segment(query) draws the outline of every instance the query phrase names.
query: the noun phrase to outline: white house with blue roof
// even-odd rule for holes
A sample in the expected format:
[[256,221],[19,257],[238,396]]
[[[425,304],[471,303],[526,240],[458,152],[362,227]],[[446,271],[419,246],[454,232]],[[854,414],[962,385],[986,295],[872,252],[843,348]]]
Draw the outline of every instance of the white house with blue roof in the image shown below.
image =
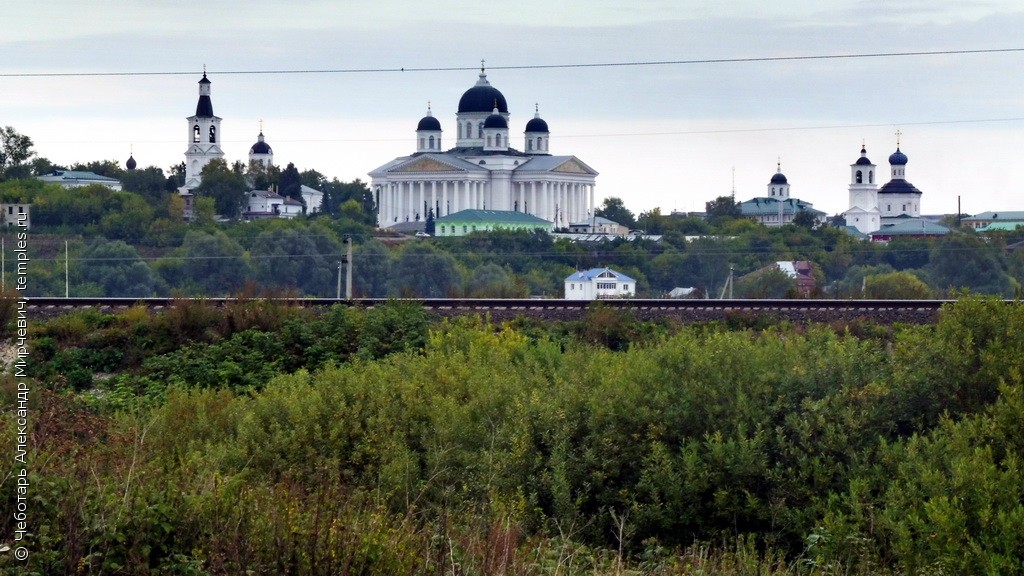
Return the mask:
[[590,300],[631,297],[635,296],[636,290],[636,281],[626,275],[609,268],[594,268],[589,270],[576,272],[565,279],[565,299],[572,300]]
[[525,213],[553,223],[555,228],[566,228],[571,223],[584,220],[593,214],[596,171],[574,156],[560,156],[550,154],[550,129],[538,112],[525,125],[521,150],[514,148],[511,140],[508,103],[502,93],[491,85],[482,66],[478,81],[463,94],[458,104],[455,123],[455,146],[447,149],[442,145],[443,128],[428,104],[427,114],[419,122],[416,129],[416,152],[395,159],[369,172],[378,211],[378,226],[384,228],[425,219],[430,212],[439,218],[465,210],[493,210]]

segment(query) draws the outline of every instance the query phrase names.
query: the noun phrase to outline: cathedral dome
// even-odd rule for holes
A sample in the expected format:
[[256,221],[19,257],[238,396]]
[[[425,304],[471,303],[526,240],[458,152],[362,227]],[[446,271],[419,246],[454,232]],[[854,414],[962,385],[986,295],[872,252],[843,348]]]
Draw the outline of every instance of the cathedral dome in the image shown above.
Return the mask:
[[130,154],[130,156],[125,165],[127,170],[131,171],[135,169],[137,165],[137,164],[136,160],[132,157],[134,156]]
[[908,162],[908,158],[905,154],[900,151],[899,146],[895,152],[889,156],[889,161],[890,165],[906,165]]
[[440,123],[437,118],[433,117],[431,114],[422,118],[417,125],[417,131],[441,131],[442,129]]
[[770,184],[780,185],[783,184],[788,184],[788,181],[785,175],[784,176],[781,172],[777,172],[770,180]]
[[249,153],[252,154],[272,154],[272,150],[270,146],[264,141],[264,136],[262,132],[260,132],[258,137],[258,141],[251,147]]
[[471,88],[464,93],[460,99],[457,113],[488,112],[495,108],[500,112],[507,114],[508,110],[506,99],[501,92],[489,84],[485,72],[481,70],[478,82]]
[[490,116],[487,117],[484,123],[484,128],[491,128],[508,129],[508,124],[505,118],[498,113],[498,109],[496,107]]
[[537,132],[548,133],[549,129],[547,123],[542,119],[539,116],[532,119],[527,123],[526,127],[525,132]]

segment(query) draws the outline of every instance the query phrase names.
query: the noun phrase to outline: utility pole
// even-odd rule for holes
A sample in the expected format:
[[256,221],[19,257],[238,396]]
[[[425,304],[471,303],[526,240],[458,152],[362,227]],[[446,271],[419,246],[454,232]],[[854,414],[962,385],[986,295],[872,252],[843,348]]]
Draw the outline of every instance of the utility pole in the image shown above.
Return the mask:
[[69,274],[68,270],[69,268],[68,264],[69,260],[69,245],[66,239],[65,246],[66,244],[65,261],[65,298],[69,298]]
[[347,245],[346,264],[347,262],[346,271],[346,300],[352,300],[353,266],[353,248],[351,235],[345,235],[345,241]]

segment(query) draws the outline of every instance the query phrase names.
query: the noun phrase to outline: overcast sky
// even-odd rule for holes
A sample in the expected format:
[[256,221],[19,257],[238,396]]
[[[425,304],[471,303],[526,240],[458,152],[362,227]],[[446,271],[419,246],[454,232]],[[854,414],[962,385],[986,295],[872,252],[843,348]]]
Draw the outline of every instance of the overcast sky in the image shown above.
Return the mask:
[[[480,59],[486,59],[489,79],[508,99],[513,146],[522,148],[522,131],[537,105],[551,129],[551,152],[576,156],[599,172],[596,197],[619,196],[631,210],[702,210],[704,202],[735,189],[738,200],[762,196],[780,158],[793,195],[832,215],[848,208],[849,165],[857,159],[862,141],[883,176],[901,130],[901,149],[908,155],[907,179],[923,191],[922,213],[954,213],[959,194],[965,212],[1024,210],[1024,52],[597,67],[502,69],[544,65],[681,61],[1024,48],[1024,5],[1018,0],[801,1],[797,0],[715,2],[590,0],[571,4],[523,0],[514,3],[302,0],[283,2],[256,0],[242,4],[188,0],[134,2],[53,0],[19,5],[0,25],[0,121],[33,138],[36,153],[60,164],[110,159],[124,163],[131,151],[140,165],[167,168],[183,160],[190,133],[185,118],[194,113],[203,65],[210,73],[214,113],[222,118],[222,145],[229,161],[244,160],[262,125],[276,161],[348,181],[415,149],[414,130],[429,101],[444,130],[445,145],[455,145],[454,117],[460,95],[476,81]],[[456,68],[460,70],[266,74],[227,72],[390,69]],[[24,74],[110,72],[116,76],[20,76]]]

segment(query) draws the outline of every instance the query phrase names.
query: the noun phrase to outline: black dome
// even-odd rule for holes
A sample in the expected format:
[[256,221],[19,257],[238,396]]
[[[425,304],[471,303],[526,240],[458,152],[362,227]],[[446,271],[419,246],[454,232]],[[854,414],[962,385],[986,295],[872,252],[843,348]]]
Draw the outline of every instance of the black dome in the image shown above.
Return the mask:
[[502,113],[508,113],[508,109],[506,100],[502,93],[488,83],[485,72],[481,71],[478,82],[463,94],[459,102],[458,113],[475,112],[489,112],[496,108]]
[[262,131],[258,134],[258,140],[250,149],[249,154],[272,154],[272,150],[270,146],[266,143]]
[[909,194],[922,195],[922,192],[913,185],[905,180],[899,179],[894,179],[884,185],[879,189],[878,193],[883,195],[888,194]]
[[129,158],[126,162],[126,169],[130,171],[135,169],[137,165],[137,163],[131,154]]
[[417,126],[417,131],[441,131],[442,129],[440,123],[437,118],[430,116],[424,116],[419,122]]
[[528,122],[526,126],[525,132],[537,132],[548,133],[549,129],[547,123],[542,119],[538,117],[535,117]]
[[777,172],[770,180],[770,184],[788,184],[788,181],[785,175],[784,176],[781,172]]
[[484,123],[484,128],[493,128],[508,129],[508,124],[505,118],[497,113],[495,113],[489,116],[488,116]]
[[866,157],[862,157],[857,160],[855,164],[858,165],[872,165],[871,161],[867,158]]

